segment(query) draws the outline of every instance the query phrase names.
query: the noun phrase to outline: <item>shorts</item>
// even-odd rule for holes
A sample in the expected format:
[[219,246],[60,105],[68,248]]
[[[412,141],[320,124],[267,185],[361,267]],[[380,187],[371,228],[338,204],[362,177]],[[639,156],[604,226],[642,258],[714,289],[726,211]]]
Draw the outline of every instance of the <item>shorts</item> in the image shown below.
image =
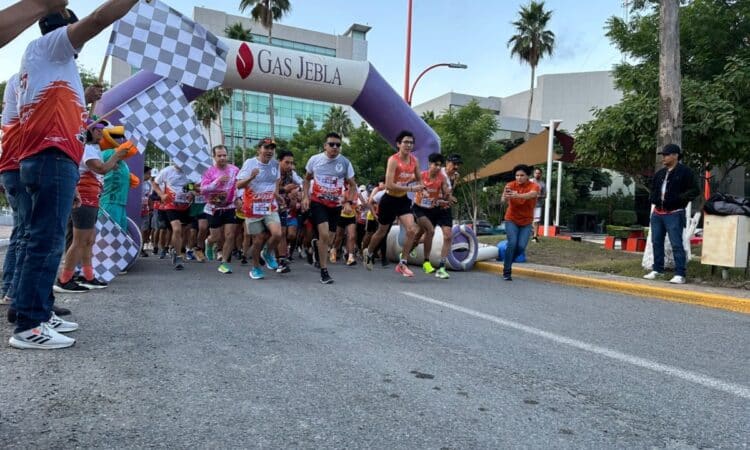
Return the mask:
[[291,217],[287,218],[287,227],[292,227],[297,228],[299,224],[298,219],[295,215],[294,217]]
[[541,206],[537,206],[534,208],[533,217],[533,222],[541,222],[543,209]]
[[154,220],[155,213],[152,211],[146,215],[142,217],[141,231],[144,232],[156,229],[155,224],[155,218]]
[[346,228],[348,225],[355,224],[356,222],[356,216],[349,217],[339,216],[337,224],[338,227]]
[[186,225],[191,223],[192,219],[189,213],[189,210],[165,210],[167,218],[169,223],[176,221],[180,221],[181,224]]
[[253,235],[261,234],[268,229],[267,225],[274,223],[280,223],[280,218],[278,212],[274,212],[259,218],[245,219],[245,223],[248,234]]
[[376,219],[368,219],[365,225],[365,231],[368,233],[372,233],[376,232],[379,225]]
[[415,217],[416,218],[426,217],[434,227],[452,227],[452,220],[449,209],[439,208],[425,208],[415,205],[414,205],[412,210]]
[[74,229],[87,230],[94,229],[97,221],[98,215],[99,207],[87,206],[80,206],[71,210],[71,218]]
[[225,225],[233,225],[237,224],[237,220],[235,211],[232,207],[232,209],[225,209],[215,210],[212,215],[208,215],[207,219],[208,219],[209,228],[214,229],[219,228]]
[[385,192],[380,202],[379,207],[378,223],[382,225],[391,225],[397,217],[400,217],[404,215],[411,214],[412,200],[407,196],[395,197]]
[[338,221],[341,214],[342,206],[333,207],[329,207],[311,200],[309,213],[313,224],[316,228],[323,223],[328,223],[330,232],[335,232],[337,227]]
[[190,216],[195,217],[199,216],[203,214],[204,214],[205,205],[207,205],[204,203],[193,203],[190,205],[189,212]]
[[287,227],[288,219],[288,212],[286,211],[279,211],[278,213],[279,215],[281,227]]
[[167,215],[167,210],[156,210],[156,217],[157,229],[163,230],[167,230],[171,229],[171,225]]
[[190,225],[192,229],[199,229],[199,221],[204,220],[208,221],[209,215],[205,213],[201,213],[197,215],[193,215],[192,218]]

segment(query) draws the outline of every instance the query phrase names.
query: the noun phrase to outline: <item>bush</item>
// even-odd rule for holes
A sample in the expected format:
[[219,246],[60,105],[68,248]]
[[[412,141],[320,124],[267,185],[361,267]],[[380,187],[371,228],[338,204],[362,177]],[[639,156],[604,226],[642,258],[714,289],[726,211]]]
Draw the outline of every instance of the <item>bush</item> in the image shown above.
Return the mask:
[[612,211],[612,224],[614,225],[629,226],[635,224],[637,221],[637,216],[635,211],[631,210],[625,210],[620,209]]
[[[629,237],[632,232],[640,227],[627,226],[607,225],[606,228],[607,235],[613,236],[617,238],[622,238],[624,239]],[[644,236],[646,235],[648,230],[646,228],[644,231]]]

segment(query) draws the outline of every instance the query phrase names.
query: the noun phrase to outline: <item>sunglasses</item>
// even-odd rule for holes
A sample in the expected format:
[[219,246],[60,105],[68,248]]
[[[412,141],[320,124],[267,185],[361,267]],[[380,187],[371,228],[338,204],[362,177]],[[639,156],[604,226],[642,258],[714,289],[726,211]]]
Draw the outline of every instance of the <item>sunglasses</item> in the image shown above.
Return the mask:
[[341,143],[339,142],[327,142],[326,144],[331,147],[341,147]]

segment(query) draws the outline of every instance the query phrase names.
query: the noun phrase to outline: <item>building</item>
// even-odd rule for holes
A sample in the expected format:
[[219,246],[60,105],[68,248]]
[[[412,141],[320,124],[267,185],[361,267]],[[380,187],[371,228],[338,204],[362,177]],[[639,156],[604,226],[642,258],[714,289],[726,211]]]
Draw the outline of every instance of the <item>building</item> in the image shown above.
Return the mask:
[[[214,124],[206,137],[212,136],[213,145],[221,141],[216,136],[223,135],[224,144],[231,149],[238,147],[253,147],[258,140],[270,135],[270,107],[268,94],[256,92],[235,90],[232,94],[232,101],[223,108],[221,116],[221,133],[218,124]],[[366,34],[370,30],[369,26],[354,24],[342,35],[333,35],[274,23],[271,45],[306,52],[333,57],[356,60],[367,60],[367,45]],[[324,102],[275,95],[274,100],[274,135],[278,138],[289,140],[297,129],[297,118],[311,118],[317,126],[321,127],[332,104]],[[192,19],[201,24],[217,36],[226,36],[225,29],[239,22],[245,28],[251,31],[253,42],[268,45],[268,31],[260,23],[253,21],[248,17],[228,14],[224,12],[195,6]],[[113,60],[111,76],[112,84],[117,84],[132,75],[136,71],[122,60]],[[343,106],[355,124],[362,121],[349,106]]]

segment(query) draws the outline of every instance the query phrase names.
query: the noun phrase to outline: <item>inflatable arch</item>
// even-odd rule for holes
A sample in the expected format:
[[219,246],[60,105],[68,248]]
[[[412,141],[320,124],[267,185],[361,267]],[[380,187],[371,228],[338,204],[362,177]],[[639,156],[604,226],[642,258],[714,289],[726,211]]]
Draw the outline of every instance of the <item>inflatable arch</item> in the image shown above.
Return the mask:
[[[480,245],[472,228],[465,225],[453,225],[451,232],[452,243],[447,258],[447,268],[457,271],[467,271],[472,269],[480,254]],[[412,254],[407,256],[407,262],[419,265],[427,258],[434,266],[438,265],[443,242],[443,235],[441,227],[437,227],[433,237],[431,253],[425,257],[423,244],[419,244]],[[399,256],[402,251],[405,239],[405,229],[399,226],[393,226],[387,237],[387,258],[394,262],[399,261]]]
[[[440,142],[437,135],[410,107],[382,77],[369,62],[348,60],[258,44],[220,38],[229,48],[227,59],[228,70],[221,86],[226,87],[323,101],[352,106],[354,110],[388,142],[393,143],[400,130],[407,129],[414,133],[416,144],[414,152],[424,170],[427,166],[427,157],[431,153],[440,151]],[[142,70],[106,92],[97,104],[96,113],[100,115],[108,113],[157,82],[162,77]],[[140,222],[140,191],[131,191],[128,204],[128,214],[135,222]],[[131,172],[142,177],[143,155],[139,154],[128,160]],[[183,91],[190,102],[198,97],[203,91],[183,85]],[[116,123],[120,122],[122,115],[116,112],[107,116],[110,121]]]

